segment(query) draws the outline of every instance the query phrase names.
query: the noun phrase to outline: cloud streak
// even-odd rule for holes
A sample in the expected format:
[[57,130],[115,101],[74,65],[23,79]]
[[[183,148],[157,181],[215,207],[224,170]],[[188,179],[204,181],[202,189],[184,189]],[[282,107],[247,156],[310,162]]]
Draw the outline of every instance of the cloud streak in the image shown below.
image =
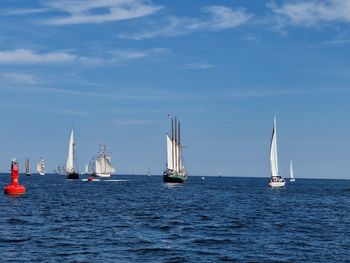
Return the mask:
[[288,2],[279,6],[273,2],[268,5],[272,10],[276,14],[287,23],[295,25],[308,25],[306,26],[318,25],[319,23],[336,22],[350,22],[350,1],[346,0],[333,0],[311,1],[307,1],[303,0],[305,1]]
[[36,77],[34,75],[21,73],[9,72],[3,72],[5,73],[0,73],[0,79],[2,83],[9,84],[17,84],[34,85],[38,83],[38,81]]
[[141,50],[108,50],[103,52],[100,57],[92,57],[80,56],[70,53],[72,52],[56,51],[44,53],[40,53],[29,49],[20,49],[0,51],[0,64],[14,65],[23,64],[53,64],[68,63],[77,62],[86,65],[96,65],[111,64],[120,62],[127,61],[142,59],[154,55],[164,53],[168,49],[160,48],[153,48],[155,49]]
[[56,12],[63,13],[60,17],[44,20],[42,22],[43,24],[60,26],[64,25],[85,24],[95,24],[116,21],[125,20],[147,16],[159,11],[162,7],[154,5],[149,1],[139,0],[101,0],[97,1],[93,0],[56,0],[52,1],[48,1],[46,5]]
[[225,98],[235,98],[239,99],[250,98],[267,98],[280,97],[293,96],[306,95],[323,94],[343,92],[350,92],[350,90],[346,88],[322,88],[318,89],[282,89],[270,90],[266,89],[262,90],[250,90],[246,89],[238,90],[233,90],[227,94],[226,93]]
[[31,50],[25,49],[17,49],[15,50],[0,51],[0,64],[43,64],[62,63],[71,62],[75,60],[76,56],[70,54],[65,52],[57,52],[41,53],[37,53]]
[[248,13],[243,9],[234,10],[231,8],[223,6],[210,6],[200,9],[207,16],[203,18],[184,17],[180,17],[174,16],[167,18],[165,26],[160,28],[156,28],[152,30],[146,30],[141,32],[133,33],[124,33],[119,35],[120,38],[139,40],[160,36],[167,37],[183,35],[198,31],[216,31],[228,29],[240,26],[246,23],[251,19],[253,15]]

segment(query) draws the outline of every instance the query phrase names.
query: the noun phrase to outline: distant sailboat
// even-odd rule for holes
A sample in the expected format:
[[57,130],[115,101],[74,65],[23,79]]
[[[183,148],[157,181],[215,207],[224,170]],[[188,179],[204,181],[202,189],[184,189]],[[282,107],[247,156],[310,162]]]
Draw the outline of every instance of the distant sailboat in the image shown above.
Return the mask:
[[151,176],[151,172],[149,167],[148,169],[147,174],[148,177]]
[[93,176],[104,177],[110,177],[113,173],[117,172],[116,171],[111,162],[111,158],[106,151],[106,146],[101,146],[100,144],[100,149],[99,154],[95,160],[93,170]]
[[72,129],[71,131],[69,144],[68,155],[66,166],[67,174],[67,179],[78,179],[79,177],[79,175],[77,171],[74,163],[75,159],[75,151],[74,134],[74,130]]
[[89,165],[87,164],[85,164],[85,167],[84,174],[87,175],[89,174]]
[[25,166],[26,176],[30,176],[31,174],[29,164],[29,159],[25,159]]
[[285,185],[285,181],[279,174],[278,165],[278,161],[277,142],[277,137],[276,122],[276,118],[274,118],[273,130],[272,134],[270,150],[270,163],[271,177],[269,181],[269,186],[272,187],[284,187]]
[[37,171],[39,175],[45,175],[45,164],[44,159],[45,158],[41,157],[39,163],[37,165]]
[[171,138],[167,133],[166,137],[167,141],[167,165],[166,169],[163,174],[163,181],[167,183],[184,183],[187,179],[187,173],[185,168],[182,162],[182,148],[180,134],[180,125],[175,116],[175,119],[171,118],[172,130]]
[[292,161],[290,161],[290,182],[295,182],[295,180],[293,170]]

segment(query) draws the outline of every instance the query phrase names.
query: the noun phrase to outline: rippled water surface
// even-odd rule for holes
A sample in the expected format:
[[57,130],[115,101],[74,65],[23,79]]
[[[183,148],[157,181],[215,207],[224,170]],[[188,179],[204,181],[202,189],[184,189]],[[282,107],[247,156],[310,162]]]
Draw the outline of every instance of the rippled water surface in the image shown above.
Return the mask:
[[[350,180],[298,180],[294,183],[288,183],[285,189],[270,189],[267,185],[267,178],[250,178],[206,177],[204,181],[197,177],[191,177],[186,185],[172,186],[163,184],[160,176],[115,176],[114,179],[126,179],[130,182],[101,181],[97,182],[67,181],[64,176],[52,175],[39,176],[34,174],[30,177],[21,176],[20,181],[25,185],[27,192],[24,196],[16,198],[0,194],[0,262],[7,262],[350,262]],[[11,180],[8,174],[0,176],[0,185],[2,189]]]

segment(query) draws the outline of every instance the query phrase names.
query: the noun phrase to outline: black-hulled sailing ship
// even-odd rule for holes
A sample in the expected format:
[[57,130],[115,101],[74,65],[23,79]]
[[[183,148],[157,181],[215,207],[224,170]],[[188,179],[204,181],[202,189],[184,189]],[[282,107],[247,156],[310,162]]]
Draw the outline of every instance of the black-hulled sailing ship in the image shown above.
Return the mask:
[[29,164],[29,159],[25,159],[25,166],[26,176],[30,176],[31,174]]
[[74,130],[72,129],[71,131],[69,145],[68,155],[66,167],[67,173],[67,179],[79,179],[79,175],[76,169],[75,164],[75,151],[74,134]]
[[167,166],[164,172],[163,177],[163,181],[167,183],[184,183],[187,179],[187,173],[182,161],[182,149],[181,140],[180,133],[181,135],[180,128],[180,123],[176,118],[171,118],[171,138],[167,133],[166,137],[167,143]]

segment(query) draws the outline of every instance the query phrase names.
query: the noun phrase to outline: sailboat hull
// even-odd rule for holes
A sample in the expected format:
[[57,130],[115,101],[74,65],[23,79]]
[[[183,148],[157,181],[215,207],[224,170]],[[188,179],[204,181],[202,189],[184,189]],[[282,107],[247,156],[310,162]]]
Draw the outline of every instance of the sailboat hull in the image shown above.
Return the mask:
[[26,173],[26,176],[31,176],[31,174],[30,173]]
[[292,178],[291,177],[290,182],[295,182],[295,180],[296,179]]
[[38,172],[39,175],[45,175],[45,172]]
[[111,174],[101,174],[98,173],[94,174],[94,176],[99,177],[106,178],[111,177]]
[[79,179],[79,174],[75,172],[73,173],[68,173],[67,175],[67,179]]
[[275,188],[284,187],[285,185],[285,180],[283,178],[279,178],[275,179],[271,178],[269,181],[269,186],[273,188]]
[[187,180],[187,175],[183,173],[173,172],[175,171],[166,170],[163,175],[163,182],[168,183],[185,183]]

